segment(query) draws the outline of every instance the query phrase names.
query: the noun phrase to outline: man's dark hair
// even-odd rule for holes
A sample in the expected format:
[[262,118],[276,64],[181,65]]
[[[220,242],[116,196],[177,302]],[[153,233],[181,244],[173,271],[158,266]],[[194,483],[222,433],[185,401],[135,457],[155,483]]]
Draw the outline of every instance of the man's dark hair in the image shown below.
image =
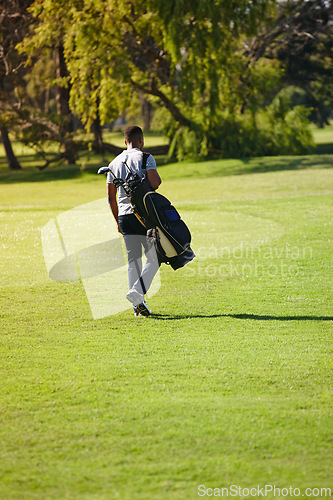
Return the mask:
[[134,142],[141,137],[143,137],[143,133],[142,129],[138,126],[134,125],[135,126],[130,126],[125,129],[124,134],[125,139],[127,143],[132,143]]

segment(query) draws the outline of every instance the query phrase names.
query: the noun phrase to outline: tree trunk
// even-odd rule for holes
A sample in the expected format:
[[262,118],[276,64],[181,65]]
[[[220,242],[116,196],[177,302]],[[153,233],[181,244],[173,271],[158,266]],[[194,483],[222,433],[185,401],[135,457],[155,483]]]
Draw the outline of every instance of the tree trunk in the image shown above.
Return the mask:
[[5,150],[8,163],[9,169],[14,170],[20,170],[21,166],[16,157],[13,151],[9,137],[7,128],[1,128],[1,136],[4,147]]
[[97,113],[97,116],[92,125],[92,131],[94,135],[95,142],[97,150],[99,154],[103,154],[103,149],[104,151],[103,144],[102,129],[100,121],[99,113]]
[[[66,159],[69,164],[75,164],[77,157],[77,152],[70,146],[71,142],[65,140],[67,136],[73,132],[73,117],[69,107],[69,88],[58,85],[56,89],[56,97],[57,111],[60,118],[60,134],[63,138],[63,147]],[[57,78],[62,78],[68,76],[68,73],[64,56],[63,46],[61,45],[54,48],[54,58],[56,66],[56,74]]]
[[44,101],[44,112],[47,114],[49,114],[50,110],[50,88],[48,87],[45,92]]
[[150,130],[151,120],[151,116],[152,108],[151,104],[145,97],[143,93],[141,93],[141,101],[142,109],[143,121],[143,125],[144,131],[148,131]]

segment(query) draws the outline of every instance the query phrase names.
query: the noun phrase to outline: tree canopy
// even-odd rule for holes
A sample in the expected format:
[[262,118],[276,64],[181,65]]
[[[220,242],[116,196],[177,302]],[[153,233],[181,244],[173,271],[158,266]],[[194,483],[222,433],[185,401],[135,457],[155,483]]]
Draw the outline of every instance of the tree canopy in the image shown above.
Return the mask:
[[[77,114],[89,131],[96,121],[111,122],[127,109],[138,106],[138,96],[144,94],[157,109],[171,143],[171,153],[176,152],[179,158],[187,155],[202,156],[215,153],[223,156],[259,154],[271,154],[300,151],[310,143],[305,110],[299,106],[292,109],[279,94],[285,77],[297,79],[292,57],[306,54],[309,40],[313,40],[311,50],[320,56],[316,76],[325,67],[325,79],[330,74],[332,57],[327,50],[331,2],[324,0],[288,0],[280,2],[273,0],[232,0],[227,2],[223,0],[88,0],[35,0],[29,10],[33,20],[30,33],[20,45],[20,51],[32,60],[48,51],[57,51],[59,57],[63,55],[63,71],[58,71],[53,84],[67,93],[70,109]],[[66,136],[72,131],[66,126],[59,135]],[[69,117],[70,110],[58,112]]]

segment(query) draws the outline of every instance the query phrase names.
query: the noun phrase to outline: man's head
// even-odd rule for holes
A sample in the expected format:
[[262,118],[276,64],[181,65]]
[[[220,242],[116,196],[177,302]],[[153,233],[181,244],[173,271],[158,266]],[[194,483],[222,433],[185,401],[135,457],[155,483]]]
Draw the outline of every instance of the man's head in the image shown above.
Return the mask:
[[144,143],[143,136],[143,132],[141,128],[135,125],[134,126],[130,126],[125,129],[124,134],[125,139],[125,143],[128,148],[138,148],[142,150],[143,148]]

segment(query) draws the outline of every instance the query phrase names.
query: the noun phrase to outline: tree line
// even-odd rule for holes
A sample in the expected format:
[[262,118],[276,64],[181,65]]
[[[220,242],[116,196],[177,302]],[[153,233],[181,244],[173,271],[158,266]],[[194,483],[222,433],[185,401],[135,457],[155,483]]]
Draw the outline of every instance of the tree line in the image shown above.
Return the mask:
[[[171,0],[76,0],[72,2],[61,0],[7,0],[0,13],[0,130],[10,169],[21,168],[11,148],[10,135],[34,147],[45,159],[44,168],[53,161],[64,160],[71,164],[76,162],[80,150],[91,148],[97,152],[108,151],[116,155],[120,149],[103,141],[102,126],[125,114],[149,127],[152,115],[154,127],[169,137],[168,155],[179,158],[229,157],[305,153],[312,146],[309,118],[323,126],[328,123],[333,103],[333,12],[331,0],[231,0]],[[49,160],[45,152],[50,142],[57,142],[61,147],[59,154]],[[94,136],[92,141],[77,133],[77,128],[82,126]]]

